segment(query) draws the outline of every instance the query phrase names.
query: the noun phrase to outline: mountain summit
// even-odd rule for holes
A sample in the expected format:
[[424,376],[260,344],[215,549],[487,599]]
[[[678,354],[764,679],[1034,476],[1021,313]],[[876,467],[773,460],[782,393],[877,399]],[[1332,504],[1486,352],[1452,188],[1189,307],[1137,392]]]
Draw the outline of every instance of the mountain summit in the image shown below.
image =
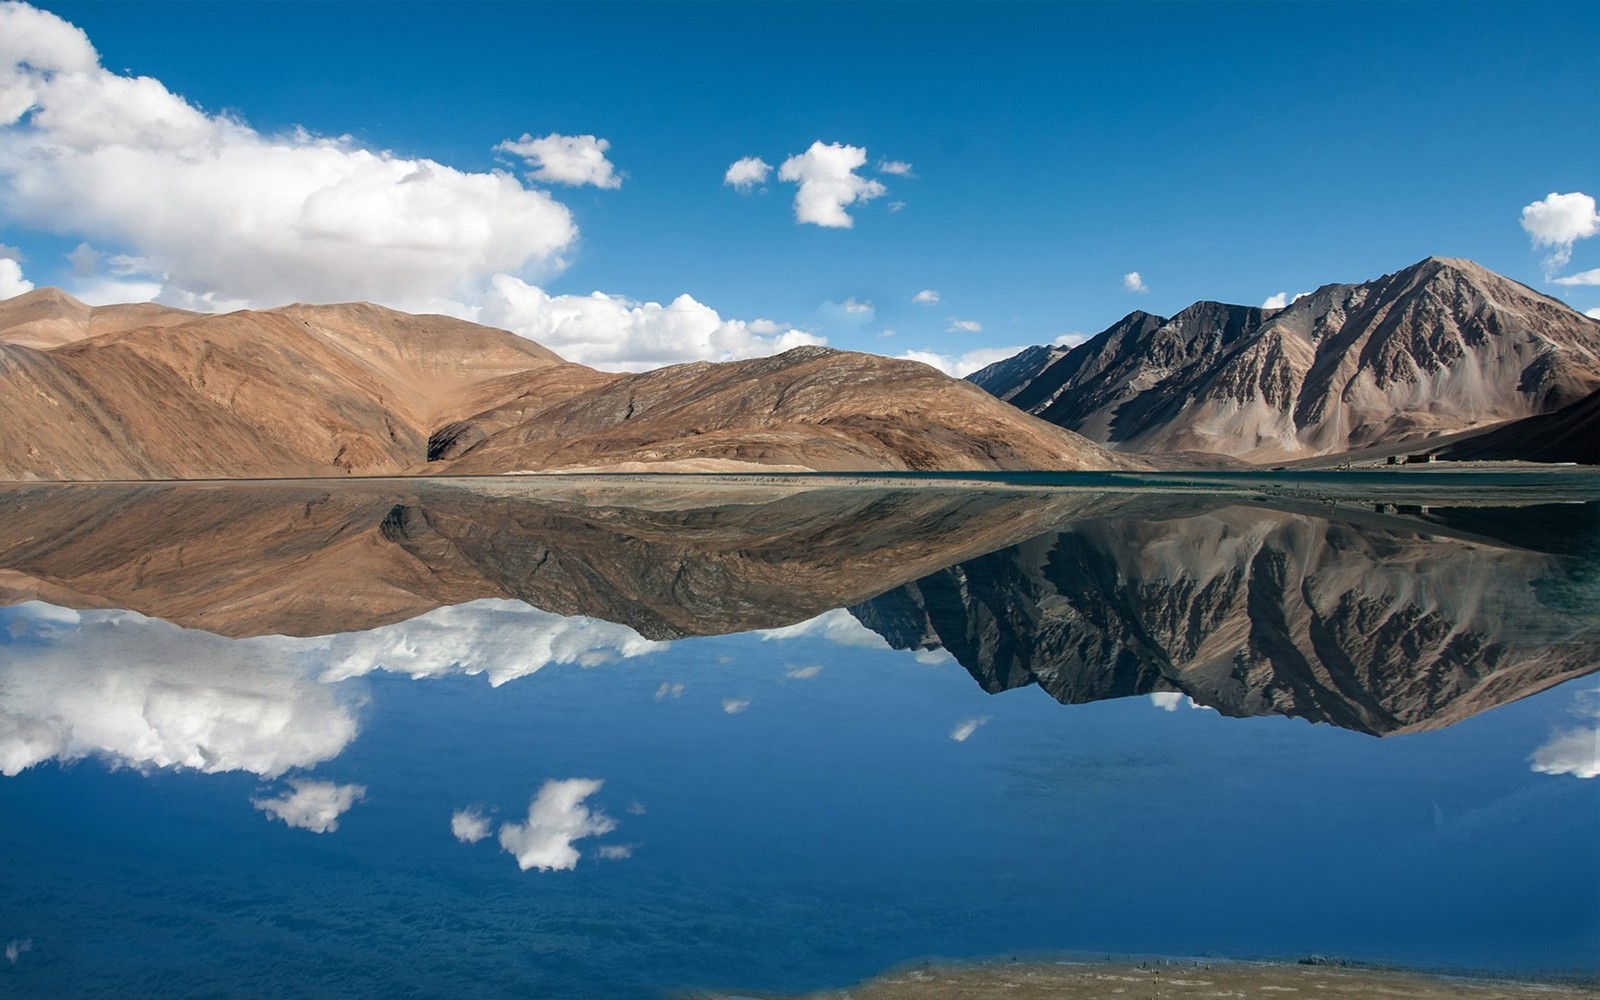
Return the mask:
[[1154,453],[1207,452],[1260,462],[1307,458],[1479,429],[1560,409],[1600,389],[1600,324],[1560,302],[1469,261],[1432,256],[1399,272],[1360,284],[1329,284],[1279,310],[1200,302],[1167,319],[1136,311],[1081,346],[1052,359],[1034,349],[991,366],[968,378],[1013,405],[1117,450]]
[[1104,469],[1137,465],[922,364],[815,347],[748,361],[679,365],[631,376],[574,365],[525,337],[444,316],[416,316],[362,302],[204,315],[155,305],[89,306],[56,289],[40,289],[0,303],[0,406],[10,432],[0,439],[0,479],[135,480],[421,474],[488,474],[551,470],[670,471]]

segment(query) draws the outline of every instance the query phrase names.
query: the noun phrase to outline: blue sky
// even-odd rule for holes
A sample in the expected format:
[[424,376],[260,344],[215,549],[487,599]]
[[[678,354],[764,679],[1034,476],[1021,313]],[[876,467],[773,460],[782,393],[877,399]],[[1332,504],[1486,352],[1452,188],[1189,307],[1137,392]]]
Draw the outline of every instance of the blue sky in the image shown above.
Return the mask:
[[[44,3],[64,24],[33,18],[0,43],[0,72],[61,57],[64,34],[80,28],[104,68],[65,63],[34,80],[30,111],[0,101],[0,236],[24,282],[63,285],[92,299],[148,297],[201,309],[357,297],[472,316],[539,338],[572,358],[618,368],[763,353],[806,340],[891,354],[919,351],[954,359],[1101,329],[1136,307],[1167,315],[1202,297],[1249,303],[1393,271],[1430,254],[1469,257],[1586,310],[1600,308],[1600,285],[1550,282],[1600,268],[1593,201],[1552,203],[1554,235],[1536,247],[1521,213],[1547,196],[1600,194],[1600,120],[1593,114],[1600,7],[1594,4],[968,5],[428,5]],[[817,143],[861,150],[851,184],[875,197],[838,206],[850,227],[797,220],[797,183],[779,179],[783,164]],[[605,140],[606,185],[563,183],[513,147],[521,136]],[[124,127],[155,105],[114,96],[125,76],[146,76],[197,110],[200,123]],[[745,194],[723,181],[730,164],[757,156],[772,170]],[[75,169],[44,171],[39,150],[65,148]],[[427,198],[409,201],[398,185],[421,172]],[[76,71],[98,87],[66,93],[60,79]],[[370,169],[382,156],[423,170]]]

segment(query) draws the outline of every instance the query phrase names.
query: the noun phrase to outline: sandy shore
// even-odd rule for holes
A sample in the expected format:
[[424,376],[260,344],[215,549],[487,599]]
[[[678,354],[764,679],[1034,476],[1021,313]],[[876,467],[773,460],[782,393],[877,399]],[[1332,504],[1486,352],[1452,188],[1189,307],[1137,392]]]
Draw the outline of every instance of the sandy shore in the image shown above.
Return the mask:
[[[1598,997],[1600,989],[1592,984],[1507,981],[1335,965],[1265,964],[1173,960],[1111,963],[1037,962],[1000,962],[953,966],[911,965],[849,989],[806,994],[804,1000],[1058,1000],[1142,1000],[1189,997],[1278,998],[1309,996],[1411,1000],[1549,998]],[[778,1000],[774,994],[696,993],[695,1000]]]

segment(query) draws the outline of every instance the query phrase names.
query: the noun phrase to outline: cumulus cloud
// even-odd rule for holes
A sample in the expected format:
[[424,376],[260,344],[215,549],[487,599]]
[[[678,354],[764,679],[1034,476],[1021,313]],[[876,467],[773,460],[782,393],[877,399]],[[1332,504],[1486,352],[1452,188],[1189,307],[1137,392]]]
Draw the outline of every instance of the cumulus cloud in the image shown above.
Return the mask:
[[365,796],[365,786],[353,784],[341,785],[328,781],[293,778],[286,782],[291,788],[274,798],[259,798],[253,801],[256,808],[294,828],[302,828],[318,834],[336,831],[339,825],[339,818]]
[[35,286],[32,282],[24,278],[20,263],[15,258],[5,257],[0,257],[0,300],[9,299],[33,290]]
[[980,322],[972,320],[964,320],[951,318],[948,328],[948,332],[958,332],[975,333],[982,332],[983,328]]
[[989,720],[988,716],[967,719],[957,724],[949,734],[949,738],[956,742],[965,742],[982,726]]
[[496,275],[491,281],[491,291],[479,319],[531,338],[571,360],[603,369],[636,371],[664,365],[699,360],[729,360],[765,356],[800,346],[826,343],[822,337],[764,320],[748,321],[724,319],[713,309],[685,294],[664,305],[595,292],[589,295],[553,295],[510,275]]
[[722,708],[725,714],[732,715],[740,714],[747,710],[751,704],[751,699],[725,698],[722,701]]
[[1087,341],[1089,336],[1081,332],[1074,331],[1058,335],[1051,342],[1053,346],[1075,347]]
[[1600,307],[1588,309],[1584,313],[1584,315],[1590,318],[1600,320]]
[[589,134],[570,136],[553,133],[536,139],[525,132],[520,139],[502,141],[494,150],[521,157],[532,169],[528,175],[530,179],[572,186],[590,185],[605,189],[621,188],[622,179],[606,156],[610,146],[609,141]]
[[1566,286],[1591,286],[1600,285],[1600,268],[1596,268],[1566,276],[1556,277],[1550,280],[1555,284]]
[[888,644],[881,636],[864,626],[844,609],[834,609],[815,617],[789,626],[757,631],[763,641],[781,641],[805,638],[821,638],[840,645],[879,648],[888,648]]
[[741,193],[749,193],[754,187],[765,184],[772,169],[771,165],[759,157],[747,156],[736,161],[725,171],[724,186],[731,186]]
[[926,351],[906,351],[899,358],[929,365],[952,377],[961,378],[993,363],[1010,357],[1024,349],[1018,345],[1008,347],[982,348],[956,355],[948,355]]
[[855,172],[866,163],[867,156],[865,148],[836,143],[825,144],[818,140],[804,153],[789,157],[779,166],[779,180],[799,184],[794,201],[794,213],[797,222],[832,228],[853,228],[853,218],[844,210],[849,205],[863,203],[886,194],[888,189],[879,181],[862,177]]
[[1208,706],[1201,705],[1188,696],[1178,692],[1154,692],[1149,695],[1151,703],[1156,707],[1168,712],[1175,712],[1181,707],[1186,706],[1191,709],[1200,710],[1209,710]]
[[1147,293],[1149,289],[1139,272],[1135,271],[1127,272],[1123,277],[1123,286],[1126,290],[1137,293]]
[[463,172],[434,161],[365,148],[349,137],[323,137],[300,130],[264,135],[237,118],[201,111],[152,78],[125,76],[105,70],[84,32],[55,15],[18,3],[0,5],[0,214],[21,225],[103,241],[145,257],[161,282],[165,302],[221,296],[269,305],[287,301],[368,299],[399,305],[455,296],[494,272],[557,267],[577,232],[569,211],[541,191],[526,188],[507,172]]
[[499,842],[502,848],[515,857],[521,870],[537,869],[541,871],[570,870],[576,867],[580,856],[573,844],[578,840],[611,832],[617,825],[615,820],[598,810],[591,811],[583,802],[601,789],[603,782],[595,779],[574,778],[547,781],[531,801],[526,823],[504,823],[499,830]]
[[468,844],[476,843],[491,835],[491,821],[478,809],[470,807],[453,812],[450,823],[451,832],[458,841]]
[[890,175],[908,177],[913,177],[913,167],[909,162],[884,159],[880,159],[876,168],[878,172]]
[[1552,247],[1552,254],[1544,260],[1546,268],[1551,271],[1564,267],[1570,261],[1573,245],[1578,241],[1600,233],[1600,215],[1593,197],[1582,192],[1560,193],[1551,192],[1544,199],[1531,203],[1522,209],[1521,226],[1530,237],[1535,248]]
[[0,610],[0,774],[11,776],[46,760],[72,761],[93,755],[121,766],[190,768],[208,773],[244,771],[272,779],[293,768],[308,768],[338,755],[358,733],[357,702],[347,693],[318,682],[310,665],[296,660],[278,637],[234,641],[126,612],[65,610],[35,601]]
[[1536,772],[1555,775],[1566,774],[1585,779],[1591,779],[1600,776],[1600,728],[1559,730],[1529,758],[1531,769]]
[[1297,301],[1311,293],[1305,292],[1299,292],[1291,296],[1285,292],[1280,292],[1270,296],[1262,302],[1261,308],[1270,309],[1283,309],[1293,302]]
[[915,294],[912,299],[912,303],[932,305],[940,303],[940,295],[936,290],[928,289],[924,289]]
[[633,658],[666,649],[666,643],[645,639],[629,627],[587,617],[568,617],[542,611],[513,600],[486,599],[434,610],[410,620],[360,633],[349,633],[316,640],[299,640],[302,647],[320,646],[319,658],[327,664],[320,675],[324,681],[338,681],[379,670],[407,675],[415,679],[453,674],[485,675],[492,687],[534,673],[550,664],[594,665],[616,658]]

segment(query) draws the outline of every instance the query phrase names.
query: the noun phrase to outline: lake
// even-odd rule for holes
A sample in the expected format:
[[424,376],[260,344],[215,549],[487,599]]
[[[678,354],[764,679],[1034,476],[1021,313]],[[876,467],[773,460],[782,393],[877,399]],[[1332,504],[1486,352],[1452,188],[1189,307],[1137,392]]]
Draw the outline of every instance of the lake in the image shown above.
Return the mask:
[[1503,973],[1600,972],[1600,788],[1595,779],[1600,692],[1600,494],[1591,475],[1473,476],[875,477],[678,477],[0,486],[0,991],[22,996],[662,997],[697,989],[788,993],[847,985],[911,959],[1076,954],[1338,959]]

